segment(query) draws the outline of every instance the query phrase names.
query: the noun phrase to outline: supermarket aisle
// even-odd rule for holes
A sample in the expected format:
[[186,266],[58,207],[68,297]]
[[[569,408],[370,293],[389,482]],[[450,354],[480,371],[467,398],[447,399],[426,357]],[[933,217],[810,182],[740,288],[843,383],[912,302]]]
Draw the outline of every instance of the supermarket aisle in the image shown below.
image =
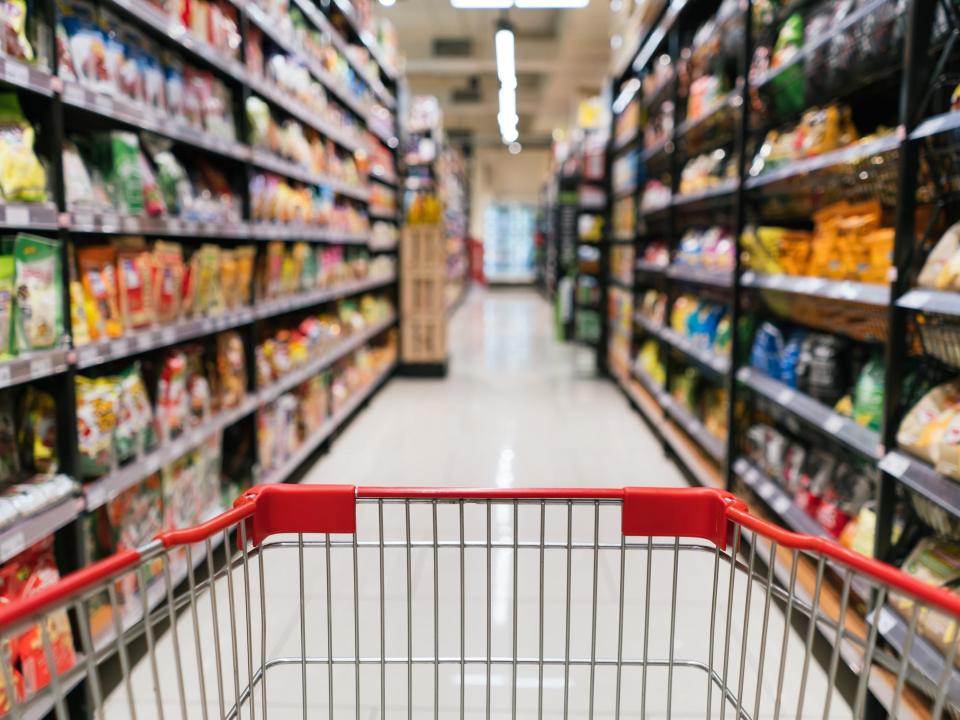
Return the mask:
[[[758,717],[773,717],[776,665],[768,660],[763,674],[758,623],[764,614],[763,593],[755,588],[749,602],[741,576],[733,595],[731,633],[723,633],[729,573],[722,564],[713,588],[714,554],[693,549],[684,553],[672,589],[673,555],[669,543],[653,555],[651,581],[647,584],[646,552],[630,552],[620,567],[619,507],[515,505],[386,504],[379,521],[377,504],[359,505],[357,547],[350,536],[307,538],[301,574],[296,543],[273,546],[251,562],[248,606],[239,557],[233,561],[238,624],[219,622],[225,700],[228,706],[260,665],[261,647],[274,663],[267,673],[265,714],[258,681],[252,710],[245,703],[239,717],[302,718],[305,695],[308,717],[326,717],[331,693],[334,718],[378,719],[384,702],[387,717],[408,717],[408,688],[412,688],[412,718],[459,718],[461,702],[467,718],[535,717],[542,702],[543,717],[613,718],[618,695],[623,718],[639,718],[644,685],[649,720],[703,718],[706,689],[702,668],[680,667],[674,672],[672,694],[667,691],[671,609],[676,608],[676,655],[707,662],[711,593],[717,594],[714,662],[729,657],[729,684],[763,709]],[[660,447],[612,384],[592,378],[581,349],[553,341],[550,306],[532,292],[474,292],[451,327],[452,374],[445,382],[396,380],[362,413],[308,476],[310,482],[363,484],[481,486],[684,484],[679,472],[663,458]],[[228,582],[222,575],[215,586],[221,610],[214,612],[209,591],[196,602],[198,635],[189,610],[176,623],[183,668],[172,662],[173,636],[168,632],[156,643],[163,717],[180,717],[175,670],[182,670],[186,716],[199,718],[201,706],[219,718],[215,678],[219,676],[210,616],[222,617]],[[137,718],[159,717],[147,660],[135,667],[132,686]],[[785,671],[786,695],[794,706],[804,656],[802,636],[791,631]],[[771,606],[767,652],[778,652],[785,630],[777,605]],[[629,660],[618,686],[613,659],[617,656],[621,586],[624,592],[623,657]],[[106,717],[131,717],[122,687],[109,698]],[[820,698],[826,683],[822,669],[812,662],[808,690]],[[747,601],[754,624],[745,644],[739,629]],[[248,667],[243,621],[249,606],[252,659]],[[651,665],[645,679],[639,664],[648,634]],[[643,632],[643,610],[649,584],[650,633]],[[831,719],[851,716],[837,697]],[[330,673],[322,659],[330,652],[341,660]],[[538,677],[537,653],[551,659]],[[589,656],[607,661],[590,674]],[[300,617],[299,578],[303,578],[304,619]],[[566,654],[574,660],[568,674],[558,659]],[[195,637],[199,638],[202,673],[197,672]],[[301,648],[316,662],[300,667]],[[713,690],[714,710],[721,704],[719,690]],[[355,671],[354,654],[366,659]],[[816,707],[802,717],[821,717]],[[511,657],[528,658],[514,668]]]
[[663,456],[660,446],[610,382],[593,378],[586,349],[554,340],[552,307],[532,290],[474,290],[455,316],[450,327],[451,373],[444,382],[395,378],[353,422],[307,477],[307,482],[389,485],[512,486],[572,486],[674,485],[686,484],[674,465]]

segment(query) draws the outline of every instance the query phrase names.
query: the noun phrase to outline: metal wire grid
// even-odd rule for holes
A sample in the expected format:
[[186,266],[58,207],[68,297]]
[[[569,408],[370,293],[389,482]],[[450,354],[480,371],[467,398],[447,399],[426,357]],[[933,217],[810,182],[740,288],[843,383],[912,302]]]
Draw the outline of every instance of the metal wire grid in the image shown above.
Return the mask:
[[[861,575],[804,552],[784,549],[741,526],[733,526],[731,547],[742,547],[731,573],[732,556],[709,545],[684,539],[623,538],[619,533],[620,501],[572,500],[494,501],[358,500],[358,534],[278,537],[255,549],[247,549],[245,526],[239,526],[240,551],[225,530],[220,570],[210,540],[201,546],[210,580],[188,573],[186,592],[174,598],[170,554],[153,545],[135,575],[144,617],[124,634],[117,619],[115,638],[98,646],[84,620],[90,599],[106,591],[116,619],[123,610],[114,582],[71,599],[84,656],[74,670],[51,679],[58,719],[67,717],[62,691],[85,670],[93,717],[187,717],[356,717],[668,717],[694,712],[708,718],[804,717],[804,708],[825,718],[862,717],[867,691],[884,676],[892,689],[891,715],[896,717],[911,666],[880,648],[876,624],[850,620],[853,603],[873,597],[871,608],[883,607],[894,595]],[[160,558],[166,607],[148,613],[144,567]],[[841,661],[873,667],[844,698],[836,686]],[[120,661],[121,686],[105,699],[102,661],[114,651]],[[912,602],[904,657],[908,656],[921,619],[932,612]],[[833,647],[825,671],[812,661],[817,628]],[[947,673],[933,689],[933,717],[939,716],[948,689]],[[52,658],[46,623],[41,624],[44,650]],[[944,652],[950,669],[957,651],[955,642]],[[22,717],[25,706],[14,703],[10,717]],[[132,665],[132,654],[142,648],[144,661]],[[10,667],[3,663],[4,681],[11,688]]]

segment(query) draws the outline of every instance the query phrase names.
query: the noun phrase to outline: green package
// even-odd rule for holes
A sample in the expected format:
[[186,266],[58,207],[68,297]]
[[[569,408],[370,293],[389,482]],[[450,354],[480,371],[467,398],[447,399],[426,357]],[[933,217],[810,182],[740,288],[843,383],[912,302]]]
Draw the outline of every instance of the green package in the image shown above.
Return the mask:
[[117,131],[110,133],[110,141],[112,160],[112,171],[111,175],[117,196],[117,207],[121,212],[134,215],[141,214],[144,209],[143,182],[141,175],[139,143],[136,135],[128,132]]
[[10,255],[0,256],[0,358],[8,355],[11,350],[11,336],[15,279],[14,268],[14,257]]
[[54,240],[22,233],[17,235],[14,244],[15,299],[13,317],[13,346],[16,353],[55,348],[63,335],[62,269],[60,259],[60,244]]
[[[805,108],[805,79],[801,60],[786,68],[771,81],[776,112],[784,114],[794,114]],[[774,49],[774,59],[783,64],[788,63],[793,56],[801,50],[804,38],[804,18],[797,12],[787,18],[781,28]]]
[[882,357],[875,354],[864,366],[856,382],[853,393],[853,417],[859,424],[879,432],[883,413],[884,391],[884,367]]

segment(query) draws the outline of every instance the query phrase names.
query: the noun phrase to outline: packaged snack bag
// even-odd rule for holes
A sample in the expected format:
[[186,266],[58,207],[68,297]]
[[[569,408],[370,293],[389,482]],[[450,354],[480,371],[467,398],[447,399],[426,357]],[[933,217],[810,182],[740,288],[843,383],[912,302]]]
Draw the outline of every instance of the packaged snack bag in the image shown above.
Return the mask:
[[113,436],[117,426],[119,413],[119,400],[113,382],[105,378],[93,379],[78,376],[76,380],[76,393],[79,453],[80,457],[80,474],[85,477],[96,477],[109,471],[113,463]]
[[882,356],[878,354],[870,358],[861,371],[854,388],[853,399],[853,416],[856,422],[873,430],[880,431],[883,411],[884,387],[884,369]]
[[115,205],[119,212],[131,215],[141,215],[145,210],[144,183],[140,161],[140,150],[137,135],[131,132],[113,131],[108,134],[110,171],[109,175],[115,188]]
[[62,158],[67,208],[90,207],[97,205],[97,199],[95,195],[91,178],[83,158],[75,143],[66,140],[63,147]]
[[954,260],[960,252],[960,221],[950,227],[943,235],[934,247],[923,266],[918,277],[918,286],[936,289],[956,289],[959,270]]
[[14,348],[18,353],[57,347],[63,334],[61,286],[62,280],[59,242],[49,239],[21,233],[17,235],[14,244],[15,275],[14,332]]
[[32,386],[28,386],[24,404],[24,416],[20,429],[20,447],[23,459],[23,467],[35,474],[49,475],[57,471],[56,441],[57,437],[55,403],[52,396]]
[[897,436],[897,441],[900,446],[933,464],[938,462],[942,439],[947,428],[960,408],[960,383],[953,381],[938,386],[926,393],[923,397],[906,415],[901,423]]
[[87,301],[86,305],[91,337],[95,340],[107,337],[118,337],[122,335],[124,328],[118,300],[116,269],[116,255],[113,246],[86,246],[77,249],[77,261],[82,283]]
[[[104,555],[108,555],[140,547],[168,528],[163,524],[163,498],[160,476],[155,473],[136,485],[122,492],[100,509],[97,516],[98,540]],[[128,573],[117,579],[116,586],[120,602],[139,602],[136,573]],[[147,584],[162,573],[162,559],[158,558],[145,566]]]
[[117,425],[114,435],[114,443],[116,455],[121,462],[144,451],[152,443],[153,411],[145,385],[142,379],[139,363],[135,363],[115,377],[114,381],[119,399],[118,408],[119,413]]
[[13,256],[0,256],[0,358],[7,356],[12,351],[12,335],[14,304],[15,278],[15,261]]
[[187,359],[182,351],[168,353],[161,370],[157,398],[156,411],[161,439],[165,441],[176,437],[187,427],[190,410],[190,401],[187,385]]
[[154,246],[152,266],[152,278],[150,284],[153,297],[151,304],[156,322],[164,323],[170,322],[178,318],[181,312],[183,300],[182,292],[185,270],[181,248],[179,244],[162,241],[157,241]]
[[117,257],[117,276],[120,314],[125,328],[141,328],[149,325],[154,321],[153,303],[153,292],[151,286],[153,275],[153,255],[146,249],[142,238],[132,238],[125,242],[121,239]]
[[238,406],[246,394],[246,376],[244,347],[239,333],[234,331],[220,334],[217,338],[217,367],[219,379],[219,400],[221,410]]
[[16,426],[14,397],[11,391],[7,390],[0,393],[0,486],[6,486],[17,480],[20,471],[19,448]]
[[41,202],[47,200],[46,173],[34,150],[35,131],[23,114],[16,92],[2,92],[0,96],[0,188],[6,201]]

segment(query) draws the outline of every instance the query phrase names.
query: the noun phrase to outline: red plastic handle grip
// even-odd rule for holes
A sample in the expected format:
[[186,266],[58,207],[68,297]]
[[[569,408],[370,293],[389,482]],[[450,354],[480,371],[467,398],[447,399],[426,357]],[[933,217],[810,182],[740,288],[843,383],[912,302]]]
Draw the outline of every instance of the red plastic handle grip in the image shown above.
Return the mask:
[[234,510],[252,505],[254,510],[247,521],[247,538],[256,545],[268,536],[283,533],[336,533],[353,534],[356,529],[356,487],[344,485],[267,485],[253,488],[235,501]]

